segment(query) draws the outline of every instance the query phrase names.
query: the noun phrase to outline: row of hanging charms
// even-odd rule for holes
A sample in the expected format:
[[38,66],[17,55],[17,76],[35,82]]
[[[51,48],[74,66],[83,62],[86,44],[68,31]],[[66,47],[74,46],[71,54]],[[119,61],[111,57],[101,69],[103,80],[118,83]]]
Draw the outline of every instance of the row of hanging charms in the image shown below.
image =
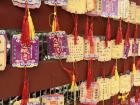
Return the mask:
[[[52,6],[56,4],[58,5],[56,6],[63,6],[67,4],[67,0],[44,0],[44,3],[49,5],[53,5]],[[28,0],[28,7],[32,9],[39,8],[40,8],[41,4],[41,0]],[[12,0],[14,6],[19,6],[17,7],[25,8],[26,4],[26,2],[25,4],[26,0]]]
[[128,0],[95,0],[96,2],[95,6],[94,6],[95,8],[91,11],[87,12],[86,14],[90,16],[95,16],[110,17],[114,19],[118,19],[120,18],[125,21],[127,22],[129,21],[131,23],[138,23],[138,24],[140,23],[139,14],[140,6],[136,5],[136,3],[135,2],[131,2]]
[[[140,23],[139,14],[140,6],[137,6],[135,2],[129,2],[129,0],[85,0],[87,1],[83,0],[44,0],[45,4],[47,4],[52,6],[56,4],[58,5],[56,6],[62,6],[62,8],[69,12],[77,14],[86,14],[90,16],[97,16],[108,17],[108,16],[112,18],[116,19],[123,18],[121,19],[127,22],[129,21],[131,23]],[[39,8],[41,4],[41,0],[28,0],[28,7],[33,9],[35,8]],[[12,1],[15,6],[22,7],[24,8],[25,6],[25,1],[27,0],[12,0]]]
[[6,70],[5,69],[6,65],[7,53],[7,40],[6,31],[4,30],[0,30],[0,54],[1,58],[0,63],[0,71]]
[[[51,104],[56,105],[64,105],[64,95],[60,94],[52,94],[48,95],[44,95],[39,98],[30,98],[28,101],[27,105],[53,105]],[[21,101],[21,100],[14,102],[14,104],[12,105],[20,105]]]

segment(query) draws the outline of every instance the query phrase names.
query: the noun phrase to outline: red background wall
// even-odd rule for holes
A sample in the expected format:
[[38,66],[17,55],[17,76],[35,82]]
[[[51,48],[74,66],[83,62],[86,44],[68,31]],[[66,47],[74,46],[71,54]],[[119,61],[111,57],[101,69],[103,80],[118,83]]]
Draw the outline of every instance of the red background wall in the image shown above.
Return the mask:
[[[41,61],[38,67],[30,69],[29,72],[30,88],[30,92],[37,91],[49,88],[55,86],[62,85],[66,83],[70,82],[68,77],[66,73],[63,71],[61,69],[58,61]],[[11,65],[7,65],[6,69],[4,72],[0,72],[0,98],[5,98],[13,96],[19,95],[21,94],[23,79],[23,71],[15,68],[12,68]],[[24,9],[23,9],[13,6],[12,1],[13,0],[0,0],[0,29],[15,29],[19,30],[21,29],[22,21],[24,13]],[[49,17],[50,15],[53,11],[53,7],[47,6],[42,2],[42,4],[40,8],[39,9],[31,10],[31,13],[35,27],[36,31],[39,32],[49,32],[50,30],[49,21]],[[71,33],[73,29],[73,19],[72,14],[69,13],[65,11],[60,8],[58,8],[58,14],[60,26],[61,30],[66,30],[67,33]],[[105,35],[106,31],[106,27],[107,19],[99,17],[94,17],[94,34],[97,35]],[[104,66],[107,76],[110,73],[114,60],[108,62],[102,63],[95,61],[93,67],[94,77],[100,76],[101,72],[101,70]],[[86,78],[86,71],[87,66],[86,62],[82,61],[77,63],[77,66],[78,80],[85,80]],[[124,60],[120,59],[118,64],[120,73],[122,70],[123,72],[124,64],[126,69],[130,69],[132,65],[132,58],[127,59],[129,60]],[[85,15],[79,15],[79,22],[78,29],[79,33],[84,33],[85,21]],[[116,36],[118,24],[118,21],[111,20],[112,39]],[[127,25],[124,21],[123,24],[123,37],[125,34]],[[134,32],[134,25],[131,24],[131,38]],[[132,0],[135,1],[139,6],[140,4],[140,0]],[[71,68],[71,64],[64,64],[68,67]],[[140,35],[140,27],[139,25],[139,31],[138,29]]]

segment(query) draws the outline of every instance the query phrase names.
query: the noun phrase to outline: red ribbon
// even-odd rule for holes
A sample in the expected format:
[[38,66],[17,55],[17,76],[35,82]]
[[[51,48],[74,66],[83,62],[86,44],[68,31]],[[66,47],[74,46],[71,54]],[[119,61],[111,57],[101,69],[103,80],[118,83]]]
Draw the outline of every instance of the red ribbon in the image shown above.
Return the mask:
[[110,17],[108,17],[107,26],[106,33],[105,46],[108,47],[108,42],[111,38],[111,30],[110,21]]
[[27,74],[27,70],[25,66],[25,68],[24,72],[25,70],[24,75],[24,84],[23,88],[22,95],[21,105],[27,105],[28,100],[29,96],[29,83]]
[[74,20],[75,24],[74,25],[74,29],[73,33],[74,37],[74,44],[78,44],[77,43],[78,29],[77,30],[78,26],[78,15],[75,15]]
[[93,60],[89,60],[88,63],[88,68],[87,81],[87,87],[88,89],[91,85],[93,76],[92,70]]
[[120,44],[122,41],[122,28],[121,24],[122,26],[122,21],[120,17],[118,30],[115,42],[116,44]]
[[88,35],[89,25],[88,20],[89,20],[87,15],[86,20],[85,28],[84,39],[87,40],[88,39]]
[[130,39],[129,41],[130,33],[130,23],[128,22],[126,34],[125,39],[125,45],[129,45],[130,47]]

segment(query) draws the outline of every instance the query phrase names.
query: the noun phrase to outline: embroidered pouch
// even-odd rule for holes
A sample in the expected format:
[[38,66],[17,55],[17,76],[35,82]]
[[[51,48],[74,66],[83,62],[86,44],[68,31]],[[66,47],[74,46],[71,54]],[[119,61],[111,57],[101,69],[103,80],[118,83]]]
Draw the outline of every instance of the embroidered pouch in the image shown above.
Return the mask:
[[13,68],[14,67],[23,68],[24,66],[29,67],[31,67],[38,66],[39,58],[39,38],[36,36],[34,41],[31,42],[31,46],[30,47],[26,47],[22,46],[21,42],[20,41],[20,35],[13,35],[12,42],[12,50],[11,55],[12,53],[11,58]]
[[67,58],[68,54],[69,54],[68,47],[67,36],[65,32],[66,31],[58,31],[54,32],[49,32],[47,36],[47,41],[48,47],[47,52],[48,50],[48,56],[49,58],[58,59],[63,59]]

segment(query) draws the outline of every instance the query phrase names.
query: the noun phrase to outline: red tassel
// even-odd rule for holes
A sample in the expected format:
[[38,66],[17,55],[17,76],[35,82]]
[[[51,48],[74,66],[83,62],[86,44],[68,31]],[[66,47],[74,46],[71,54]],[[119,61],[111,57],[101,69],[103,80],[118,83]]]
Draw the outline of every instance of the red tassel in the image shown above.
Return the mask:
[[[22,24],[22,33],[21,33],[21,39],[20,40],[21,40],[21,42],[23,45],[25,45],[25,46],[30,46],[30,35],[29,35],[30,32],[29,32],[29,22],[28,22],[28,7],[26,6],[26,8],[25,8],[25,15],[23,19],[23,24]],[[27,4],[26,4],[27,5]]]
[[77,40],[78,32],[77,27],[78,29],[78,15],[75,15],[74,20],[75,20],[75,24],[73,33],[74,37],[74,44],[77,44]]
[[110,18],[108,16],[107,28],[106,33],[105,46],[108,47],[108,42],[111,38],[111,29],[110,22]]
[[122,27],[121,26],[122,22],[120,18],[119,25],[117,35],[115,43],[118,44],[120,44],[122,41]]
[[130,32],[130,23],[128,22],[126,35],[125,40],[125,44],[129,46],[130,46],[130,40],[129,42]]
[[138,25],[136,24],[135,28],[134,39],[135,44],[136,43],[136,39],[138,34]]
[[93,49],[93,18],[91,18],[91,22],[89,32],[89,37],[90,45],[90,49]]
[[23,91],[22,92],[22,96],[21,105],[27,105],[28,100],[29,96],[29,85],[27,73],[26,66],[25,68],[24,81]]
[[85,30],[84,39],[87,40],[88,38],[88,32],[89,28],[88,19],[88,15],[86,18]]
[[92,81],[92,79],[93,75],[92,70],[93,61],[91,60],[89,61],[88,62],[88,68],[87,81],[87,88],[90,88]]

